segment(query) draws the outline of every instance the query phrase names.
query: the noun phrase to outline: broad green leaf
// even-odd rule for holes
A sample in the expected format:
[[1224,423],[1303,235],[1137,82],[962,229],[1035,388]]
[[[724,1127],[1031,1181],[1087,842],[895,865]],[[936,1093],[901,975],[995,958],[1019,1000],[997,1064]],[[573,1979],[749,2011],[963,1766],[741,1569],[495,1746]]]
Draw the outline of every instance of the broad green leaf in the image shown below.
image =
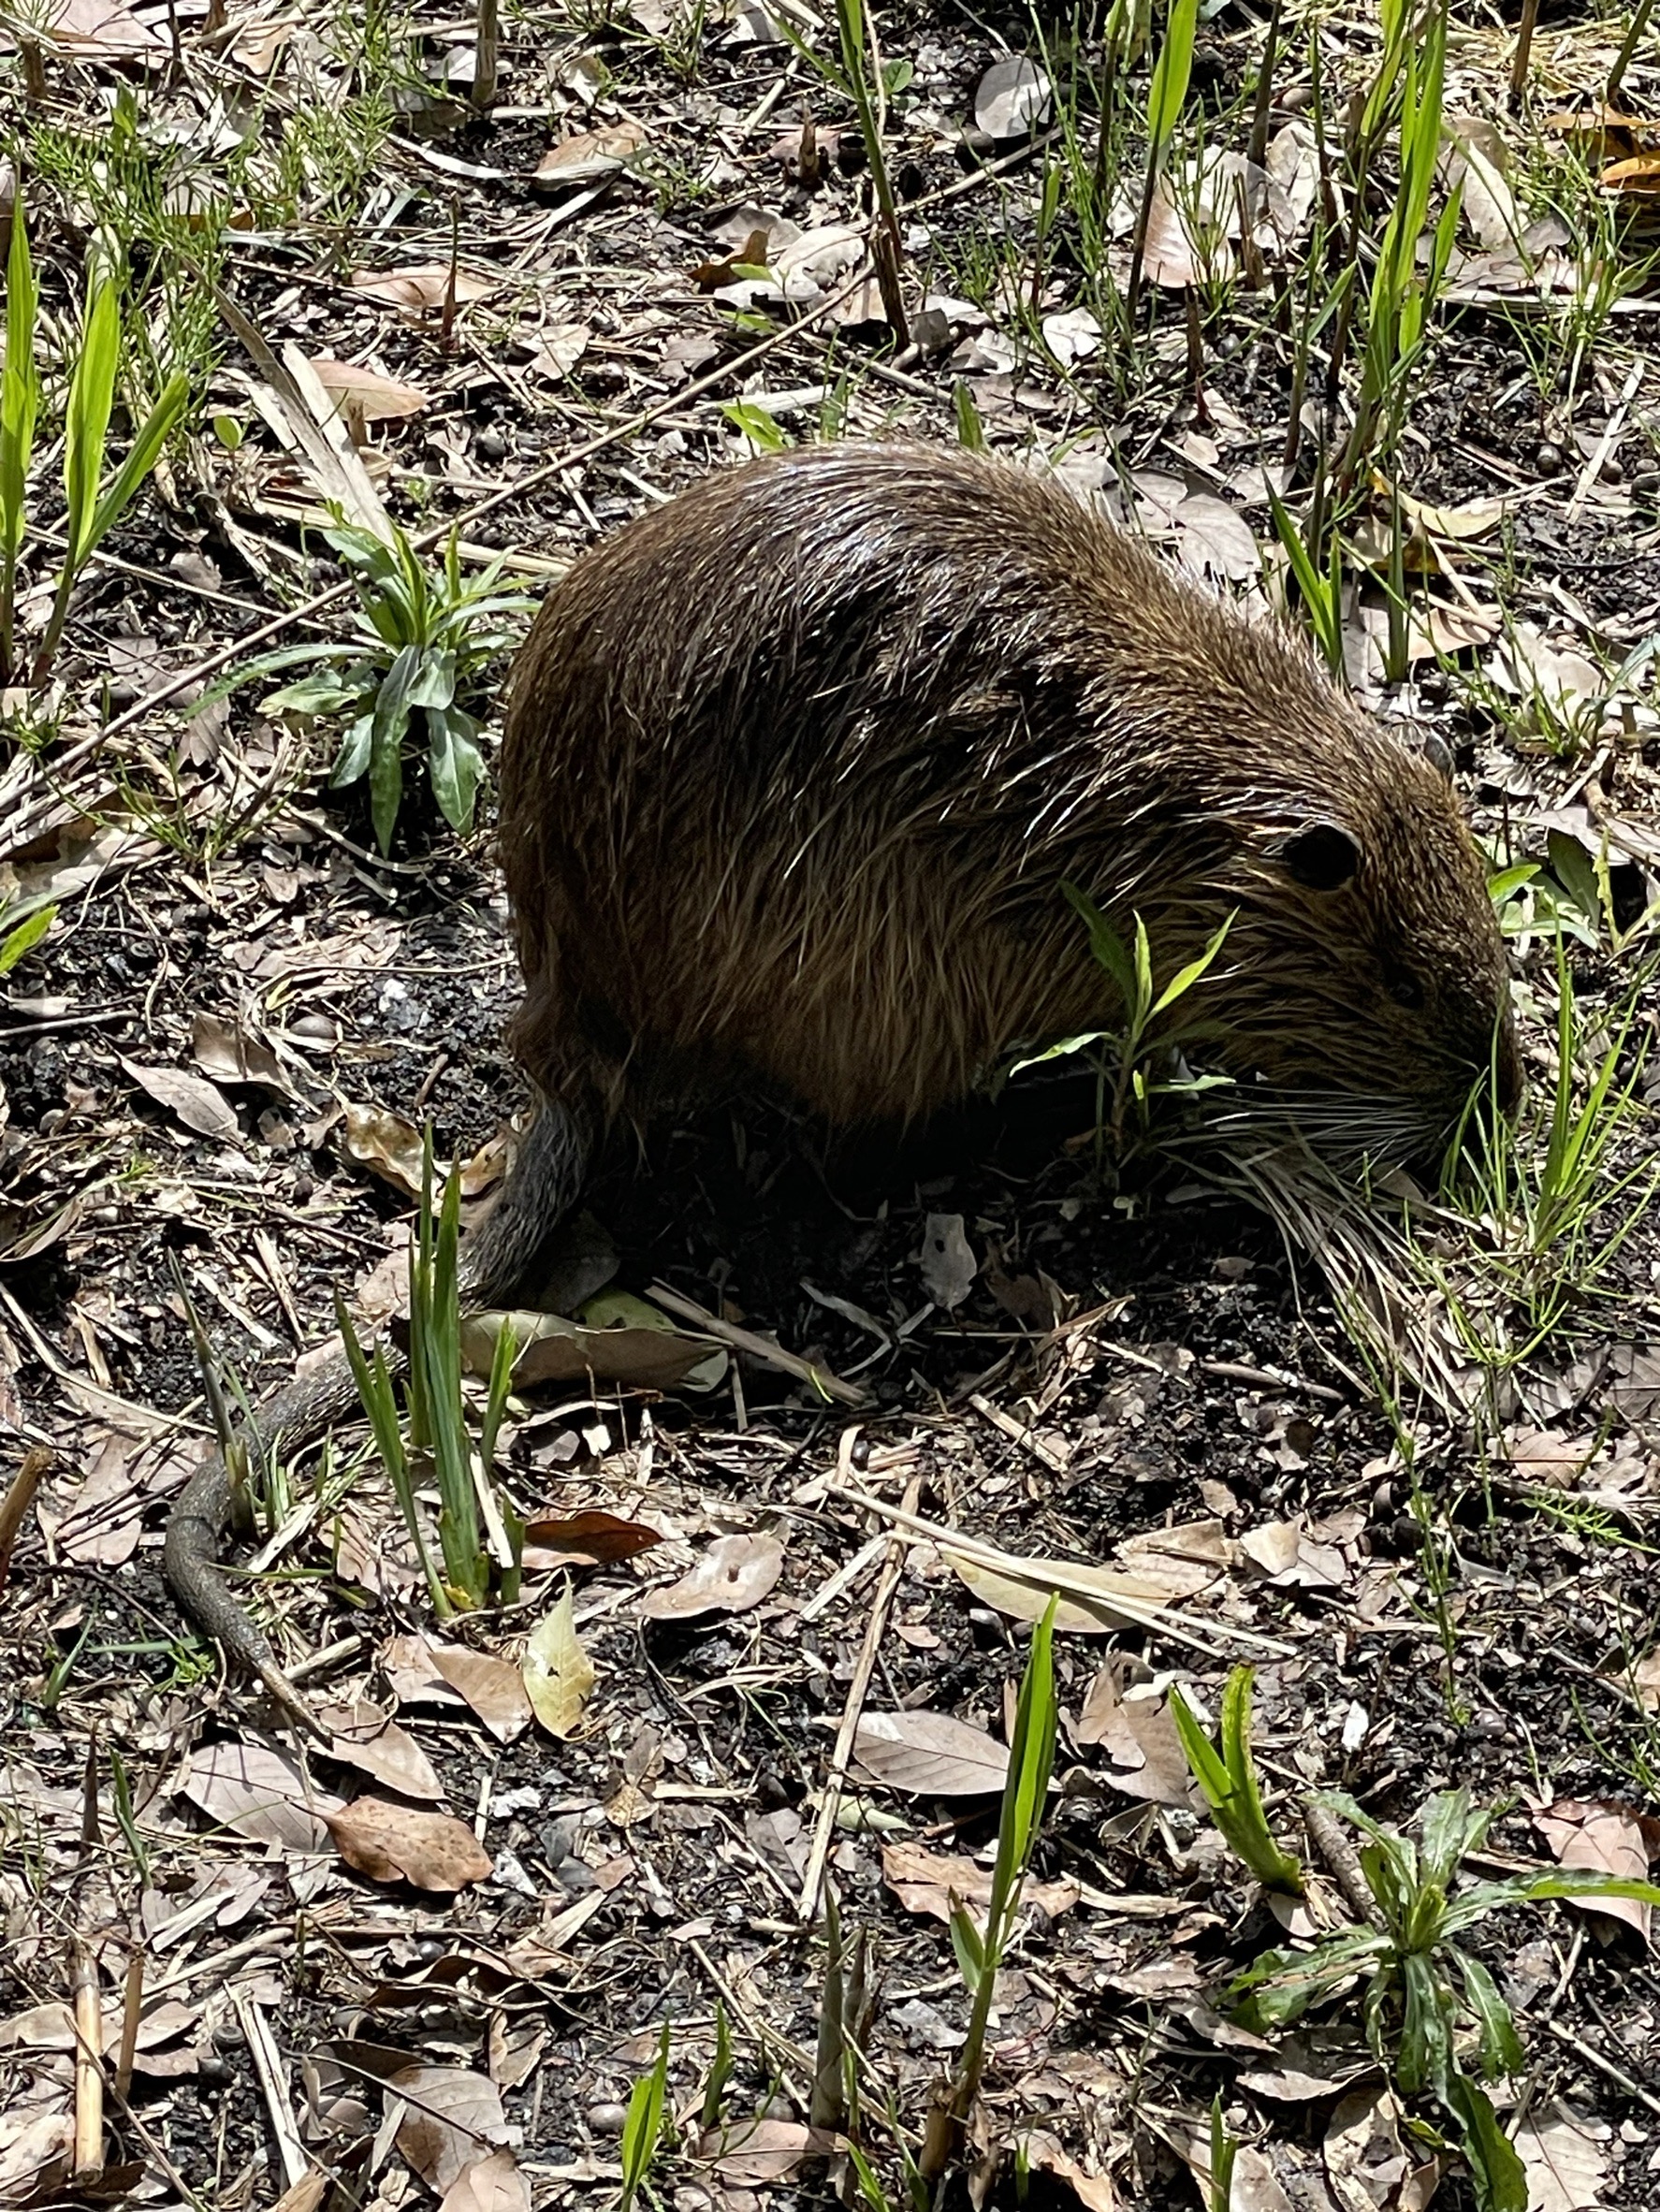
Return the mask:
[[374,729],[374,717],[371,711],[356,718],[344,731],[329,780],[334,788],[342,788],[357,780],[369,767]]
[[1187,993],[1203,976],[1219,953],[1234,917],[1231,913],[1212,939],[1202,953],[1181,968],[1156,1000],[1152,1011],[1156,1015],[1165,1011]]
[[1458,2121],[1462,2147],[1481,2212],[1529,2212],[1529,2189],[1525,2168],[1484,2091],[1461,2073],[1453,2073],[1442,2100]]
[[[56,916],[58,910],[55,905],[49,905],[39,909],[0,939],[0,976],[7,975],[46,935]],[[0,912],[0,923],[4,923],[4,915]]]
[[1520,2074],[1525,2062],[1525,2055],[1512,2016],[1488,1969],[1480,1961],[1459,1949],[1449,1946],[1463,1973],[1465,1998],[1478,2024],[1483,2072],[1488,2079]]
[[477,789],[484,776],[484,761],[474,741],[475,724],[457,708],[427,710],[430,780],[443,814],[452,828],[463,834],[471,830]]

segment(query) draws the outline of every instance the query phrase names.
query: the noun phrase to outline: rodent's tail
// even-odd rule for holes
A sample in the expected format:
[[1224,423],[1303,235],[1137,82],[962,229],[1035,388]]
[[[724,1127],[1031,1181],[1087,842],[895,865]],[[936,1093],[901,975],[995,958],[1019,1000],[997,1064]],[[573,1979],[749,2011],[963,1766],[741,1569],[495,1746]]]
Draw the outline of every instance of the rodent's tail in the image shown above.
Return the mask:
[[[579,1196],[591,1149],[594,1124],[588,1111],[546,1099],[517,1146],[495,1208],[464,1241],[459,1259],[462,1303],[473,1307],[506,1303],[522,1284],[545,1242]],[[269,1642],[234,1597],[221,1572],[220,1560],[237,1511],[239,1494],[222,1454],[216,1451],[194,1471],[168,1515],[163,1558],[164,1579],[187,1618],[269,1691],[292,1721],[318,1736],[328,1735],[278,1666]],[[248,1430],[267,1458],[295,1452],[350,1413],[358,1402],[356,1383],[343,1349],[269,1397],[254,1409]],[[388,1366],[395,1370],[402,1359],[389,1344],[384,1347]]]

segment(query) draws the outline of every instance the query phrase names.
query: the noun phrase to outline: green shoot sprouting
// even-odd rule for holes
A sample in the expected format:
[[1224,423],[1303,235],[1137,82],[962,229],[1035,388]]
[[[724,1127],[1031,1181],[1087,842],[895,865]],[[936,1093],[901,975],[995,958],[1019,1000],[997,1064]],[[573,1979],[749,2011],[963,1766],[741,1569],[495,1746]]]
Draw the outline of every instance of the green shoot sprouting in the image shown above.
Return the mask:
[[1155,1036],[1155,1025],[1183,1000],[1206,973],[1222,948],[1234,917],[1229,915],[1199,955],[1183,966],[1161,990],[1156,986],[1149,936],[1141,914],[1134,915],[1134,947],[1127,947],[1116,930],[1085,893],[1067,882],[1062,891],[1087,928],[1093,954],[1117,989],[1124,1023],[1118,1031],[1091,1031],[1071,1036],[1015,1063],[1010,1073],[1078,1053],[1088,1054],[1097,1072],[1097,1127],[1110,1132],[1115,1150],[1122,1144],[1126,1116],[1132,1101],[1144,1130],[1153,1098],[1176,1090],[1190,1091],[1207,1088],[1226,1078],[1202,1075],[1180,1084],[1153,1081],[1147,1065],[1154,1053],[1173,1040],[1167,1029]]
[[1147,109],[1147,167],[1133,240],[1127,297],[1127,313],[1132,320],[1139,301],[1148,229],[1155,195],[1173,132],[1187,97],[1199,9],[1198,0],[1170,0],[1165,38],[1152,72]]
[[89,277],[80,348],[71,378],[66,412],[63,462],[67,545],[51,612],[31,671],[31,685],[39,690],[49,678],[67,618],[73,585],[89,558],[122,515],[153,468],[187,403],[190,379],[182,370],[173,372],[139,426],[123,462],[107,483],[103,474],[120,354],[121,326],[116,284],[106,273]]
[[666,2018],[662,2025],[658,2053],[651,2070],[634,2081],[620,2140],[623,2180],[618,2212],[629,2212],[643,2186],[659,2147],[663,2128],[671,2028]]
[[1250,1741],[1250,1695],[1254,1669],[1243,1665],[1232,1669],[1224,1690],[1218,1744],[1214,1746],[1179,1688],[1172,1685],[1169,1706],[1189,1768],[1203,1795],[1216,1827],[1232,1851],[1266,1888],[1299,1897],[1304,1892],[1304,1878],[1299,1862],[1281,1849],[1270,1831],[1258,1783]]
[[[1372,1923],[1321,1939],[1306,1949],[1278,1949],[1262,1955],[1231,1987],[1238,2019],[1254,2032],[1277,2033],[1361,1975],[1368,1976],[1362,2009],[1368,2043],[1405,2096],[1428,2092],[1439,2103],[1463,2152],[1481,2212],[1527,2212],[1527,2179],[1481,2083],[1521,2071],[1525,2058],[1510,2012],[1490,1972],[1458,1940],[1490,1913],[1508,1906],[1567,1899],[1626,1898],[1660,1905],[1660,1889],[1646,1882],[1568,1869],[1454,1886],[1463,1860],[1483,1847],[1494,1812],[1472,1808],[1467,1789],[1434,1795],[1422,1809],[1417,1842],[1379,1822],[1344,1793],[1319,1793],[1312,1801],[1362,1832],[1360,1865],[1375,1908]],[[1458,2030],[1473,2029],[1480,2080],[1463,2070]]]
[[0,689],[11,682],[15,669],[14,620],[17,568],[25,525],[25,487],[40,399],[40,380],[34,348],[38,308],[38,292],[29,251],[23,197],[20,187],[14,207],[11,240],[7,258],[5,362],[0,377]]
[[1013,1935],[1025,1876],[1041,1826],[1055,1752],[1056,1719],[1053,1660],[1054,1623],[1057,1601],[1052,1598],[1034,1632],[1018,1699],[1001,1808],[997,1846],[983,1929],[965,1904],[955,1904],[950,1922],[958,1969],[973,2001],[968,2036],[950,2101],[951,2129],[939,2131],[933,2147],[941,2161],[972,2113],[983,2070],[990,2014],[997,1974]]

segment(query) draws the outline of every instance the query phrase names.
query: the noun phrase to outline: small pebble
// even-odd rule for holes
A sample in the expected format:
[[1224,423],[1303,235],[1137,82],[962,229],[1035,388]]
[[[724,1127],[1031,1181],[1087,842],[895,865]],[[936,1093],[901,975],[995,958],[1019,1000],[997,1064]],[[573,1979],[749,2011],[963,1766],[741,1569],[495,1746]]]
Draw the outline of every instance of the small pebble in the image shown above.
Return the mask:
[[586,2117],[590,2128],[597,2136],[617,2136],[620,2134],[627,2119],[627,2111],[621,2103],[603,2101],[589,2107]]
[[506,452],[506,441],[500,431],[493,429],[486,429],[479,432],[474,441],[474,450],[480,459],[490,462],[498,462],[504,458]]
[[1561,473],[1565,466],[1565,458],[1562,449],[1551,442],[1547,441],[1540,444],[1536,453],[1536,465],[1540,475],[1548,477]]

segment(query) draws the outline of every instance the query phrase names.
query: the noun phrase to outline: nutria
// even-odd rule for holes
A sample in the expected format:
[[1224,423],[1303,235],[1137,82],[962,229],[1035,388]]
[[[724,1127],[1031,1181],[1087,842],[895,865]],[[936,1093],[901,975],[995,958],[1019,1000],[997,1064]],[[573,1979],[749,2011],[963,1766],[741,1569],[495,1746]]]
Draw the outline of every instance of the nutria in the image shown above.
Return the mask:
[[[466,1245],[465,1293],[478,1306],[505,1302],[579,1188],[592,1144],[607,1126],[758,1080],[836,1126],[915,1121],[964,1096],[1008,1047],[1112,1025],[1114,995],[1061,887],[1078,885],[1125,931],[1142,915],[1161,979],[1232,922],[1204,992],[1218,1056],[1382,1151],[1404,1155],[1441,1141],[1494,1061],[1507,1104],[1518,1082],[1502,947],[1480,862],[1444,773],[1342,695],[1297,642],[1188,586],[1048,476],[960,453],[851,444],[791,453],[725,473],[635,521],[583,557],[548,598],[517,662],[501,765],[501,847],[525,991],[508,1037],[541,1101],[497,1209]],[[216,1458],[193,1477],[167,1530],[167,1579],[195,1621],[275,1685],[269,1653],[211,1571],[228,1517],[230,1486]],[[289,1446],[354,1402],[342,1361],[270,1400],[256,1425]]]

